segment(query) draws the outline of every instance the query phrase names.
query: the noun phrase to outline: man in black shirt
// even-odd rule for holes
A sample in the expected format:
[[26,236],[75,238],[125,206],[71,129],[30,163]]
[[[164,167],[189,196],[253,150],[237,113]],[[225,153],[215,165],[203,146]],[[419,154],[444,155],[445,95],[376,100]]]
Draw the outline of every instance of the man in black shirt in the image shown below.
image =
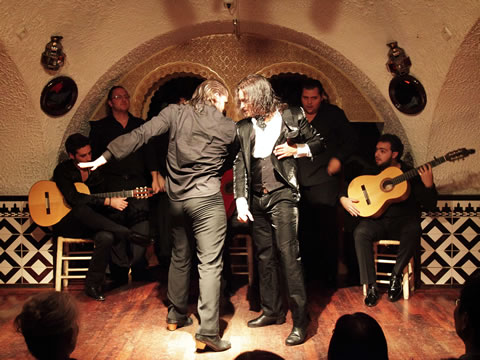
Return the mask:
[[304,158],[298,159],[298,177],[301,191],[300,212],[300,247],[306,271],[307,279],[324,280],[327,287],[335,288],[337,284],[338,252],[337,206],[342,167],[346,161],[355,151],[357,147],[357,137],[343,111],[338,107],[329,103],[329,99],[320,81],[309,79],[302,84],[301,102],[308,121],[320,134],[328,140],[328,145],[326,150],[312,159]]
[[[130,104],[130,97],[126,89],[121,86],[114,86],[109,91],[107,103],[108,116],[100,120],[90,122],[91,129],[90,136],[93,158],[100,156],[106,149],[108,144],[114,139],[135,129],[144,124],[143,120],[134,116],[129,112]],[[150,183],[149,172],[153,175],[158,168],[158,164],[153,144],[148,144],[124,159],[117,161],[112,161],[102,169],[105,180],[105,186],[108,191],[114,191],[129,190],[138,187],[143,187]],[[112,259],[110,268],[112,276],[118,286],[128,282],[128,273],[131,266],[133,280],[145,278],[146,271],[145,249],[132,244],[118,243],[112,247]],[[123,211],[110,210],[108,216],[114,221],[145,235],[149,235],[149,209],[148,202],[141,199],[132,198],[128,200],[128,207]],[[154,175],[152,185],[156,193],[159,191],[159,186]]]
[[[382,215],[376,218],[362,218],[353,233],[359,266],[361,283],[367,285],[367,295],[365,299],[365,304],[370,307],[376,305],[379,297],[376,281],[375,266],[373,256],[373,243],[382,239],[395,239],[400,241],[396,262],[391,274],[388,296],[389,301],[393,302],[398,300],[402,293],[402,273],[409,260],[414,254],[419,245],[421,233],[420,218],[420,206],[430,209],[435,207],[438,195],[433,179],[432,169],[430,165],[424,165],[418,169],[419,176],[409,180],[410,192],[407,198],[403,201],[391,204]],[[404,172],[412,169],[400,160],[404,149],[402,142],[396,135],[384,134],[379,138],[374,158],[378,168],[366,172],[370,174],[377,174],[391,166],[399,168]],[[355,206],[359,199],[348,198],[344,192],[340,201],[345,210],[353,216],[359,216],[361,211]]]
[[53,179],[68,204],[72,209],[61,221],[53,226],[54,233],[58,236],[75,237],[91,237],[95,243],[94,253],[90,262],[86,280],[85,291],[88,296],[100,301],[105,300],[102,287],[104,281],[105,271],[109,261],[111,248],[114,243],[132,241],[143,246],[148,245],[150,241],[146,237],[130,230],[126,227],[118,224],[101,214],[109,207],[122,212],[128,205],[126,199],[121,197],[98,197],[78,192],[74,183],[84,183],[92,193],[102,193],[105,189],[101,172],[92,173],[88,170],[82,169],[77,166],[78,162],[91,161],[91,148],[88,138],[78,133],[69,136],[65,144],[66,150],[70,159],[58,164],[54,171]]
[[170,202],[170,208],[173,243],[172,255],[168,277],[168,290],[167,295],[170,302],[167,320],[167,328],[173,331],[179,327],[191,325],[193,321],[188,314],[188,301],[192,257],[195,253],[198,259],[199,285],[198,313],[200,318],[200,325],[195,336],[198,350],[208,346],[215,351],[224,351],[231,347],[230,342],[219,338],[219,307],[221,274],[223,266],[223,249],[227,225],[224,204],[220,189],[221,177],[228,164],[228,158],[235,153],[231,150],[235,137],[235,125],[232,120],[223,116],[222,112],[228,99],[228,92],[224,85],[215,80],[206,80],[198,86],[188,104],[171,104],[148,122],[133,131],[114,140],[100,158],[90,163],[81,164],[82,167],[97,168],[113,158],[121,160],[154,137],[170,131],[167,159],[167,168],[166,189]]

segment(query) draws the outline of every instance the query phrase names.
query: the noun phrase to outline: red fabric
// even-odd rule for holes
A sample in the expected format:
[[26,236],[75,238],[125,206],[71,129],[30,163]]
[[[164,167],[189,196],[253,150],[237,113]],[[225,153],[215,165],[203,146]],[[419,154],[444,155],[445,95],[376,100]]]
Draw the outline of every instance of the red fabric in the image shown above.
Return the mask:
[[223,197],[227,218],[230,218],[233,214],[235,210],[236,205],[234,200],[233,189],[233,172],[230,168],[230,170],[226,171],[223,176],[221,180],[221,192]]

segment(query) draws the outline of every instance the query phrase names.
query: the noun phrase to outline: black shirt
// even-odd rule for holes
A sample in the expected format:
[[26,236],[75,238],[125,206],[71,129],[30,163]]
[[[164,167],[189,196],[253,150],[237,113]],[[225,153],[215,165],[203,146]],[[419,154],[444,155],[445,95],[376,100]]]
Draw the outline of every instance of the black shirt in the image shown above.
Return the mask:
[[356,134],[342,110],[336,106],[326,103],[322,103],[315,118],[309,123],[326,139],[326,150],[313,158],[298,158],[298,179],[301,186],[312,186],[332,181],[336,182],[338,177],[328,175],[327,170],[328,163],[332,157],[338,158],[343,164],[347,158],[355,152],[358,142]]
[[[90,205],[98,205],[100,206],[104,204],[104,198],[96,197],[80,193],[76,189],[74,183],[78,182],[82,182],[82,177],[79,169],[75,166],[74,161],[70,159],[58,164],[54,171],[53,179],[68,204],[72,207],[83,204]],[[91,193],[101,193],[105,191],[105,186],[101,172],[102,171],[91,172],[85,183],[88,187]]]
[[[146,186],[149,181],[149,171],[158,170],[158,165],[153,144],[149,144],[119,161],[115,160],[111,161],[102,168],[105,178],[106,185],[109,191],[127,190],[139,186]],[[120,136],[126,134],[144,124],[143,120],[135,117],[129,113],[129,118],[125,128],[111,115],[99,121],[91,121],[90,139],[92,148],[92,156],[95,160],[106,150],[109,143]]]
[[155,117],[130,133],[118,138],[108,145],[108,150],[102,155],[108,160],[113,156],[117,159],[121,159],[145,144],[153,137],[169,131],[169,141],[167,159],[167,170],[166,187],[168,196],[173,200],[184,200],[189,198],[210,196],[220,191],[221,176],[228,166],[227,162],[235,137],[235,124],[230,118],[226,118],[214,106],[205,106],[201,112],[196,112],[191,105],[180,105],[172,104],[163,110]]

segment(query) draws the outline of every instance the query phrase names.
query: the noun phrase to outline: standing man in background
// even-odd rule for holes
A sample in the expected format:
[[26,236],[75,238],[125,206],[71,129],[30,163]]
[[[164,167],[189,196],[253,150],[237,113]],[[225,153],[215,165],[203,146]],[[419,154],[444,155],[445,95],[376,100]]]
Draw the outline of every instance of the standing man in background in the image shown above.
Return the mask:
[[344,113],[340,108],[329,103],[329,98],[319,80],[307,79],[302,86],[301,103],[309,123],[323,136],[327,139],[327,150],[312,159],[304,158],[298,158],[298,178],[301,190],[300,213],[300,246],[306,272],[307,280],[322,280],[327,288],[337,288],[338,244],[337,204],[343,163],[355,152],[358,143],[356,135]]
[[[98,121],[91,121],[90,139],[92,146],[92,154],[94,158],[100,156],[106,149],[108,144],[116,138],[133,130],[144,124],[143,120],[135,117],[129,112],[130,104],[130,96],[123,86],[114,86],[109,90],[107,102],[107,110],[108,116]],[[105,179],[105,184],[107,191],[116,191],[127,190],[147,186],[151,181],[148,174],[158,170],[158,165],[153,144],[148,144],[124,159],[112,161],[102,169]],[[132,280],[144,280],[147,275],[146,271],[147,263],[145,257],[145,248],[134,245],[120,243],[112,248],[112,260],[110,268],[111,274],[116,285],[127,284],[129,269],[132,268]],[[128,199],[128,207],[122,212],[113,210],[107,215],[113,220],[144,235],[149,235],[149,211],[148,202],[141,199]],[[158,192],[160,188],[155,174],[152,184],[154,191]]]

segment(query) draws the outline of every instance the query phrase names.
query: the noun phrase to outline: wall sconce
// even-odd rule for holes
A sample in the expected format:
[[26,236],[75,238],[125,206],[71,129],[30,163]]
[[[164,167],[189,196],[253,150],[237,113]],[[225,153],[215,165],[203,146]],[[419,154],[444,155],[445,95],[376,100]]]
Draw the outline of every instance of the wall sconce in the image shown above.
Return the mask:
[[233,14],[236,8],[236,0],[223,0],[224,7],[229,10],[230,13]]
[[398,110],[405,114],[414,115],[419,113],[425,108],[427,100],[425,89],[419,80],[409,74],[412,63],[403,49],[399,47],[396,41],[394,41],[387,44],[390,48],[388,55],[388,60],[386,64],[388,70],[395,77],[390,81],[389,90],[389,95],[392,102]]
[[397,41],[394,41],[386,45],[390,47],[388,54],[389,59],[386,65],[389,71],[394,75],[405,75],[409,73],[411,65],[412,65],[410,59],[402,48],[398,47]]
[[60,41],[64,37],[55,35],[56,36],[51,36],[51,41],[45,45],[45,50],[42,54],[41,61],[42,65],[47,69],[57,71],[60,67],[64,65],[65,60],[66,56],[63,51],[63,47]]

